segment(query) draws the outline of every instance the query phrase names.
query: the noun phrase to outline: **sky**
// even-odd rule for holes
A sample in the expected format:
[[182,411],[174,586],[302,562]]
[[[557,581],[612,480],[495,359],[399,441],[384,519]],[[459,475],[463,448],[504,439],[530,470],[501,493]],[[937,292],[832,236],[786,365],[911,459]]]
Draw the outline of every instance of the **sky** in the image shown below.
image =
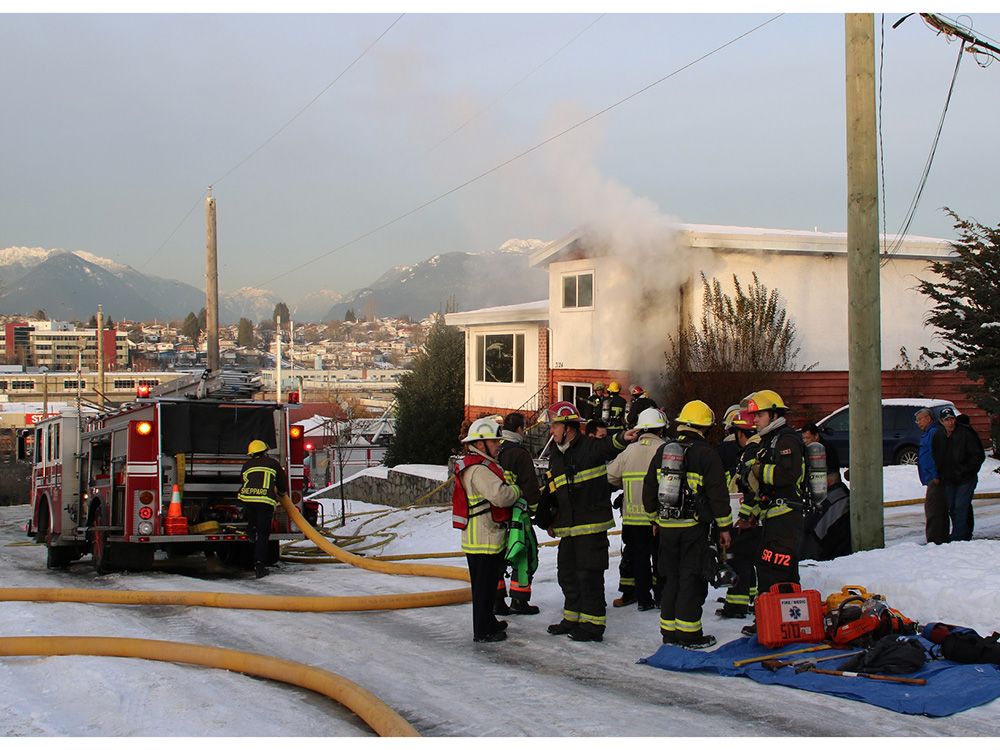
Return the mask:
[[[0,17],[0,165],[0,245],[87,250],[150,273],[204,286],[204,193],[210,183],[218,204],[219,285],[224,292],[248,285],[273,290],[291,303],[320,288],[345,292],[368,285],[392,265],[414,263],[440,252],[489,250],[512,238],[558,239],[601,210],[609,188],[683,223],[846,231],[843,14],[786,14],[555,140],[385,228],[379,227],[510,159],[767,21],[776,14],[601,14],[599,5],[592,13],[463,14],[417,10],[367,14],[6,14]],[[895,234],[916,190],[945,101],[958,50],[914,15],[893,31],[898,12],[885,14],[881,110],[887,230]],[[991,127],[1000,114],[1000,64],[984,69],[964,55],[933,166],[909,233],[953,237],[944,206],[990,225],[998,222],[991,175],[1000,172],[1000,156]],[[1000,16],[981,12],[962,19],[993,39],[1000,39]],[[879,54],[882,18],[876,14],[876,58]]]

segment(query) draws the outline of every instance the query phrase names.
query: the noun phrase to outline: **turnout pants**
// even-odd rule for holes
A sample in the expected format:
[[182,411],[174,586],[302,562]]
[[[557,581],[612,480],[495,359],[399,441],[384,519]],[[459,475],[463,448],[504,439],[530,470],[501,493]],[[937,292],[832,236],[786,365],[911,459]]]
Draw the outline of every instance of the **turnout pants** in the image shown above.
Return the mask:
[[499,628],[499,622],[494,614],[494,599],[497,580],[502,573],[505,562],[502,552],[493,554],[466,554],[470,577],[472,597],[473,631],[474,638],[483,638],[493,634]]
[[737,582],[728,589],[725,598],[725,608],[733,614],[747,614],[753,598],[757,596],[757,578],[756,565],[759,554],[762,531],[760,525],[743,529],[734,529],[732,533],[731,564],[737,576]]
[[557,565],[557,579],[564,596],[563,621],[577,624],[580,629],[593,634],[603,634],[606,624],[606,603],[604,587],[604,571],[608,569],[609,563],[608,536],[606,530],[598,533],[576,536],[562,537],[558,546]]
[[243,517],[248,522],[247,533],[254,541],[254,561],[255,567],[264,567],[267,563],[267,551],[275,506],[265,502],[247,502],[243,501]]
[[634,595],[640,604],[652,602],[656,595],[657,583],[655,574],[657,562],[657,548],[651,525],[638,525],[624,524],[622,528],[622,555],[619,567],[620,579],[619,589],[625,598]]
[[709,547],[709,527],[705,523],[681,528],[663,527],[659,528],[659,548],[658,569],[662,583],[660,627],[661,635],[681,644],[698,640],[702,635],[701,614],[708,590],[708,585],[703,575],[703,563]]
[[799,582],[798,556],[803,534],[803,513],[799,510],[793,510],[782,515],[765,519],[762,524],[760,551],[757,561],[757,578],[759,591],[766,594],[774,584],[784,582]]
[[948,503],[943,483],[939,480],[935,483],[928,484],[926,489],[925,510],[925,531],[927,543],[941,544],[950,541],[950,521]]

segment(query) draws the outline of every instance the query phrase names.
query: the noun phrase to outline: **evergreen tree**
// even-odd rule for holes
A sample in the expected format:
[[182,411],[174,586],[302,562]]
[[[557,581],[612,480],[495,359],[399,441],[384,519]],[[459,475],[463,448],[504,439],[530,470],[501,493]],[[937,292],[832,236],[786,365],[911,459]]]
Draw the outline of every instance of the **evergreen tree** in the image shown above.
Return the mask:
[[969,394],[981,408],[992,414],[1000,411],[1000,280],[1000,227],[990,227],[971,220],[962,219],[950,209],[946,209],[960,238],[951,243],[954,255],[945,260],[930,262],[929,269],[944,280],[920,280],[919,290],[935,303],[926,320],[945,334],[939,337],[941,348],[934,351],[922,346],[922,352],[933,362],[965,371],[973,379],[982,382],[968,389]]
[[275,307],[272,316],[272,320],[277,321],[279,314],[282,322],[281,324],[283,330],[287,330],[289,325],[290,315],[287,305],[283,302],[278,302]]
[[93,329],[97,329],[97,319],[96,314],[91,316],[88,322],[87,327]]
[[188,313],[180,328],[180,333],[190,338],[193,342],[197,342],[199,336],[202,329],[197,315],[193,311]]
[[253,324],[248,318],[240,318],[238,325],[237,340],[237,346],[244,347],[252,347],[254,342]]
[[414,359],[412,371],[402,376],[396,394],[396,433],[386,456],[386,465],[393,466],[403,463],[446,464],[449,456],[459,448],[459,434],[464,417],[464,384],[465,352],[464,335],[457,328],[445,325],[443,316],[437,316],[424,348]]
[[204,307],[202,307],[198,314],[197,318],[200,332],[207,329],[207,309]]
[[344,321],[347,322],[357,322],[357,318],[355,312],[353,308],[348,308],[345,314]]

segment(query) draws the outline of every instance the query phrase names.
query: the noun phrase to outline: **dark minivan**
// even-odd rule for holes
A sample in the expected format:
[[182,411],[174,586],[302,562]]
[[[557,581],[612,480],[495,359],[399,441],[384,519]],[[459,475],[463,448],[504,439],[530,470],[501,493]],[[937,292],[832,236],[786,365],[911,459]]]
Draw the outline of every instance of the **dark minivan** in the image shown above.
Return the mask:
[[[915,413],[922,408],[929,408],[936,421],[942,408],[949,407],[958,411],[951,401],[932,399],[900,399],[882,399],[883,441],[883,465],[900,464],[916,465],[921,432],[915,421]],[[844,406],[818,422],[824,440],[836,447],[842,466],[849,465],[849,406]]]

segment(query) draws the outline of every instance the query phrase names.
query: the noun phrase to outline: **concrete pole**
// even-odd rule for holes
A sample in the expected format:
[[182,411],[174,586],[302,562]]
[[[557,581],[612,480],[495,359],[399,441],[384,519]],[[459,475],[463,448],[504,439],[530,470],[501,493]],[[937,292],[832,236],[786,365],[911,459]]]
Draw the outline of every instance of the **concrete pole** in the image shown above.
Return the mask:
[[880,281],[875,81],[874,14],[845,14],[848,217],[848,332],[849,368],[851,524],[853,549],[857,551],[884,547],[881,380]]
[[206,327],[207,349],[207,366],[210,372],[214,373],[220,369],[219,356],[218,280],[217,242],[216,223],[216,203],[209,186],[205,204],[206,210]]
[[96,333],[97,367],[98,378],[97,382],[98,400],[99,405],[103,408],[106,404],[105,391],[105,372],[104,349],[103,322],[103,314],[102,305],[99,304],[96,317],[97,325]]
[[281,330],[282,320],[280,314],[276,316],[277,357],[276,355],[276,401],[281,402],[282,398],[282,365],[281,361],[282,353],[282,337]]

